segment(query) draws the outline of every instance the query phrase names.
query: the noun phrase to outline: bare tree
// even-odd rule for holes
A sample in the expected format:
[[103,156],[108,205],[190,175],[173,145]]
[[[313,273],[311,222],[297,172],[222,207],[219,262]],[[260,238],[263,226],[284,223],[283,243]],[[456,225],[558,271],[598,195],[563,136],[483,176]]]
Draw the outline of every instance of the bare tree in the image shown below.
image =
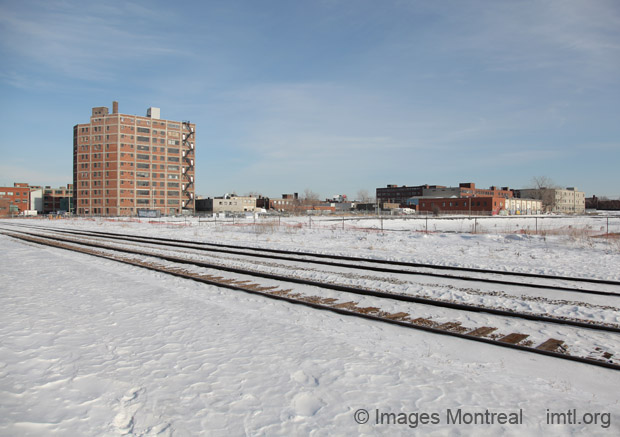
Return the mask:
[[554,189],[558,188],[558,185],[554,183],[552,179],[546,176],[537,176],[532,178],[531,182],[530,182],[533,189],[541,190],[544,189]]
[[306,205],[310,205],[314,206],[320,202],[319,194],[318,194],[307,188],[304,191],[303,199],[303,203]]
[[542,200],[543,206],[547,211],[553,211],[556,205],[556,197],[555,190],[560,187],[550,178],[546,176],[537,176],[532,178],[531,182],[532,190],[532,197],[538,200]]
[[307,188],[306,188],[301,196],[297,202],[296,211],[302,212],[313,208],[320,203],[319,194],[318,194]]
[[361,189],[357,191],[357,196],[356,200],[360,201],[362,203],[368,203],[372,201],[372,199],[367,189]]

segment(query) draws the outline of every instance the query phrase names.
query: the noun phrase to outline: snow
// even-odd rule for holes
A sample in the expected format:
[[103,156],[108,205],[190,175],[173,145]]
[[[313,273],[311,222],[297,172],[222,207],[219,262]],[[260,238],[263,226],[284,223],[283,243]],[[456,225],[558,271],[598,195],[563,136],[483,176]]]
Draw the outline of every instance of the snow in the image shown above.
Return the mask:
[[[620,372],[529,354],[325,312],[201,284],[80,254],[23,243],[0,235],[0,245],[5,255],[0,273],[0,435],[8,435],[314,435],[540,435],[617,435],[620,430]],[[216,223],[180,225],[97,220],[46,221],[32,220],[11,222],[139,234],[184,239],[359,256],[620,280],[620,249],[604,239],[586,240],[563,234],[542,236],[491,234],[436,234],[371,232],[349,228],[312,227],[257,228]],[[523,411],[524,424],[447,424],[446,413],[461,408],[464,413],[503,412],[507,414]],[[582,424],[556,425],[546,424],[547,411],[563,413],[576,409]],[[406,413],[408,424],[374,424],[378,413]],[[440,422],[412,426],[413,413],[439,414]],[[357,424],[353,415],[360,409],[369,410],[369,424]],[[586,424],[594,413],[603,413],[597,424]],[[605,334],[616,343],[616,334]]]
[[[380,232],[380,220],[369,218],[348,218],[342,230],[342,220],[329,217],[295,217],[258,219],[227,219],[183,218],[141,219],[114,219],[22,220],[13,222],[51,226],[77,228],[206,242],[222,243],[300,251],[349,255],[374,259],[385,259],[455,266],[497,269],[568,276],[578,276],[620,280],[619,257],[620,239],[593,238],[589,236],[604,234],[608,220],[610,233],[620,233],[620,215],[607,216],[479,217],[479,234],[460,233],[469,231],[472,218],[428,219],[429,229],[442,231],[428,234],[423,232],[426,220],[422,218],[396,219],[382,219],[385,232]],[[534,234],[534,219],[539,221],[539,234]],[[530,234],[512,233],[521,231],[531,227]]]

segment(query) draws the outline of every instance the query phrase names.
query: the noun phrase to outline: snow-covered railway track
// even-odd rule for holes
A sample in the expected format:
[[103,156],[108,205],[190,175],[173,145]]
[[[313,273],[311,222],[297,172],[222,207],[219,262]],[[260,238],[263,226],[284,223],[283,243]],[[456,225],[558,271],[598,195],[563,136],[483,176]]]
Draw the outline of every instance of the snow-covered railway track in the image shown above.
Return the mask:
[[[102,244],[69,239],[56,236],[33,235],[22,232],[4,232],[8,235],[34,243],[47,245],[89,254],[148,269],[222,287],[255,294],[343,314],[355,316],[461,338],[611,368],[620,371],[620,365],[612,352],[618,350],[616,337],[620,329],[609,324],[595,324],[503,311],[490,308],[475,307],[447,302],[431,302],[427,299],[353,288],[336,284],[325,284],[238,269],[229,268],[168,256],[133,250],[108,247]],[[522,319],[529,321],[505,326],[499,329],[491,323],[482,322],[468,327],[459,320],[451,321],[449,311],[482,313],[488,321],[489,315]],[[411,304],[430,305],[449,310],[442,323],[427,317],[411,315]],[[545,328],[536,333],[530,322],[567,326],[574,331],[579,330],[579,334],[572,334],[572,338],[583,344],[576,348],[557,337],[562,337],[557,328]],[[369,299],[397,301],[410,306],[405,309],[392,305],[384,308],[380,305],[365,307]],[[301,291],[282,288],[281,281],[303,285]],[[307,286],[331,290],[328,294],[307,290]],[[614,337],[612,350],[608,347],[606,335]],[[221,277],[222,272],[233,273],[233,278]],[[517,331],[500,333],[512,325]],[[533,329],[532,334],[524,334],[524,328]],[[352,296],[363,296],[356,301]],[[470,323],[476,323],[476,318],[471,318]],[[559,333],[550,337],[549,332]],[[341,293],[349,293],[347,298]],[[263,280],[273,281],[266,284]]]
[[[502,295],[496,291],[484,292],[480,290],[451,288],[457,291],[457,298],[449,296],[439,298],[426,295],[420,295],[419,291],[403,292],[399,288],[407,282],[397,280],[391,275],[376,276],[370,282],[371,286],[364,286],[353,280],[350,273],[338,274],[334,270],[324,271],[305,269],[305,260],[298,260],[282,265],[269,265],[254,260],[250,263],[228,258],[220,259],[202,256],[198,257],[190,251],[181,251],[162,250],[159,246],[151,247],[149,242],[118,243],[105,237],[80,236],[80,238],[59,236],[55,234],[26,233],[33,236],[41,236],[49,239],[101,249],[119,251],[126,254],[155,257],[165,261],[245,275],[337,290],[362,295],[379,297],[474,312],[485,312],[504,316],[571,325],[620,333],[620,321],[616,316],[610,320],[584,319],[574,315],[558,313],[553,317],[548,317],[549,308],[539,308],[538,312],[531,310],[518,310],[514,296]],[[560,304],[567,306],[586,306],[590,308],[601,308],[614,311],[620,310],[607,305],[593,304],[573,300],[569,301],[557,301],[538,298],[538,302],[551,302],[556,306]],[[464,303],[460,294],[484,295],[486,299],[479,299],[471,303]],[[521,295],[519,299],[527,299]]]
[[496,270],[427,264],[326,254],[290,251],[266,248],[247,247],[215,243],[209,243],[107,232],[66,229],[19,224],[18,226],[52,232],[79,236],[138,243],[147,243],[167,248],[182,248],[205,252],[282,261],[301,262],[310,264],[393,274],[417,275],[423,277],[511,286],[525,287],[535,289],[553,290],[581,294],[620,297],[620,281],[592,278],[557,276],[534,273]]

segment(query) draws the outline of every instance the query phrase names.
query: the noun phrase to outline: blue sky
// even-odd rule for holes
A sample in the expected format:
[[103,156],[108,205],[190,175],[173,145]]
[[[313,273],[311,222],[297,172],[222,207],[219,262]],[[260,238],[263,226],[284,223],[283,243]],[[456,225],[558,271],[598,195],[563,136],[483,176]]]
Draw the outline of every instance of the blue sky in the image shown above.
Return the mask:
[[197,124],[197,194],[211,196],[232,192],[243,194],[254,192],[272,196],[309,189],[325,197],[343,193],[354,198],[360,189],[371,193],[388,184],[410,185],[473,182],[482,187],[493,185],[527,188],[534,176],[546,176],[561,186],[575,186],[591,194],[620,197],[620,3],[616,0],[436,0],[342,0],[146,1],[0,0],[0,185],[16,182],[57,186],[72,182],[72,126],[88,121],[92,106],[109,106],[118,99],[121,113],[145,115],[148,106],[160,107],[162,118],[191,121]]

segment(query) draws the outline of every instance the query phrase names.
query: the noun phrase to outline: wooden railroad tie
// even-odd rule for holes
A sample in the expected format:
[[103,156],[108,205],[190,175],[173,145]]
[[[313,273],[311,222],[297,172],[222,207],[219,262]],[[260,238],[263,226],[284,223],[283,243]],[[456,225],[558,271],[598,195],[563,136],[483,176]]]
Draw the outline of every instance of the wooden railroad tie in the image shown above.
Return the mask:
[[511,344],[515,344],[515,345],[519,343],[528,337],[529,337],[529,335],[516,333],[513,333],[499,339],[499,341]]
[[477,337],[484,337],[497,330],[497,328],[491,327],[479,327],[481,328],[474,329],[474,330],[467,333],[467,335],[469,335]]
[[550,338],[535,348],[540,350],[552,352],[556,352],[558,349],[563,348],[564,341],[556,339]]
[[411,321],[413,324],[421,326],[430,327],[436,327],[437,323],[429,319],[421,318],[416,318]]
[[460,322],[446,322],[436,327],[440,329],[452,332],[461,333],[462,333],[468,330],[468,328],[463,327]]
[[384,317],[391,320],[402,320],[406,319],[409,314],[404,312],[398,312],[400,313],[388,314]]

